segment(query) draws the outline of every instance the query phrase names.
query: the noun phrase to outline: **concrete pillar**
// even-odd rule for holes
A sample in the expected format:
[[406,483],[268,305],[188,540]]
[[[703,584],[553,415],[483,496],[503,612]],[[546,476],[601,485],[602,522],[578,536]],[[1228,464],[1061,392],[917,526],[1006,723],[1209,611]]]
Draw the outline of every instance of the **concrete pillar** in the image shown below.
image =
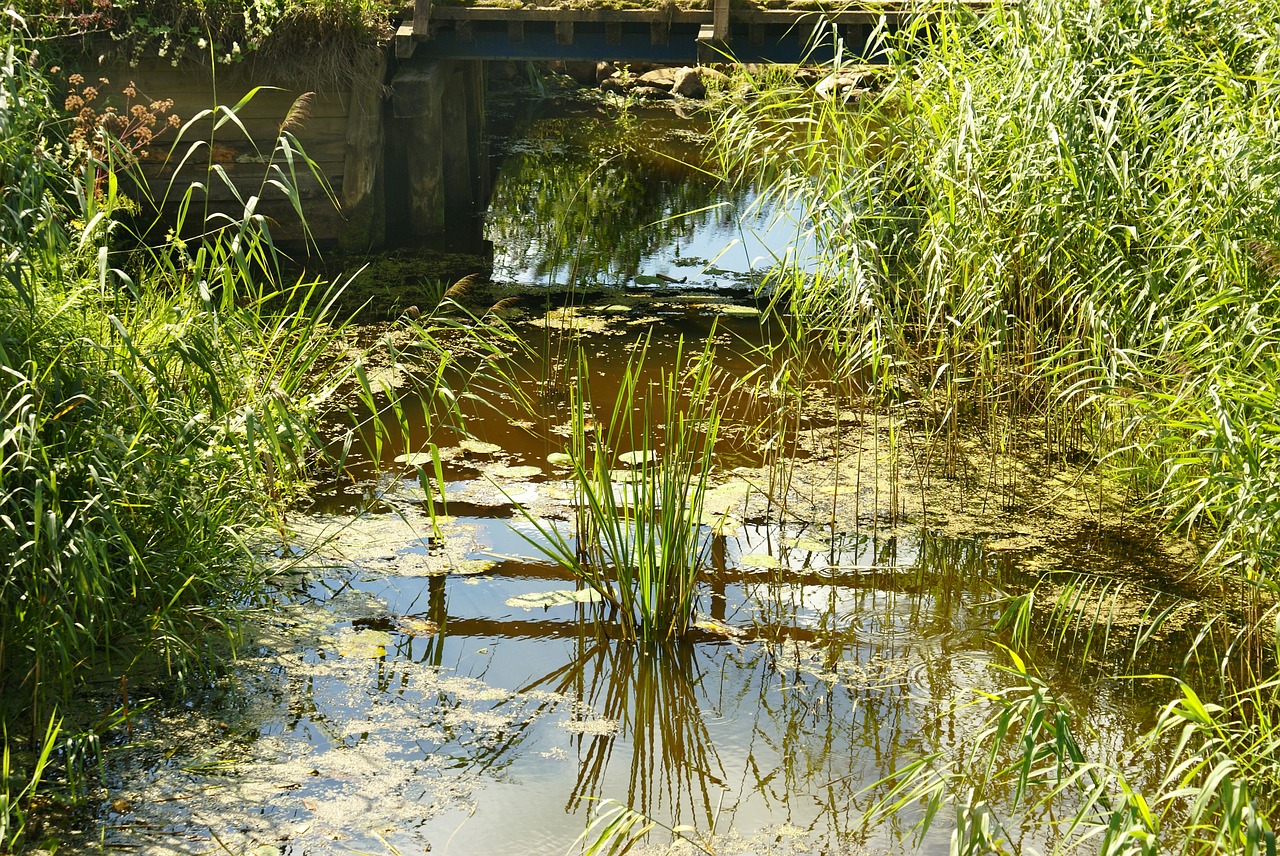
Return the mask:
[[410,231],[418,236],[441,232],[445,223],[443,96],[453,76],[454,62],[431,60],[423,63],[405,64],[392,81],[392,105],[398,133],[403,134],[408,191],[408,214]]
[[395,138],[388,150],[403,158],[404,214],[409,233],[419,236],[440,234],[446,223],[462,222],[456,215],[472,216],[481,212],[489,196],[489,162],[485,137],[485,69],[482,61],[414,60],[405,63],[392,81],[392,107]]
[[469,111],[464,63],[455,63],[441,98],[442,155],[444,204],[446,210],[451,212],[470,211],[474,208],[474,203],[471,173],[472,169],[472,148],[468,117]]

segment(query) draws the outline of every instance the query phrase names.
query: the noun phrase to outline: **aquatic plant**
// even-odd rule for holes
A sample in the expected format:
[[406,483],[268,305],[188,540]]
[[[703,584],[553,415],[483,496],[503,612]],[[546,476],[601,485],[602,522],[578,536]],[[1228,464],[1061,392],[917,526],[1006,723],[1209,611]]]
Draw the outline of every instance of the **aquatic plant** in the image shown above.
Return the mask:
[[[534,526],[538,537],[524,536],[534,548],[574,574],[617,614],[627,636],[649,644],[678,637],[692,624],[698,587],[707,549],[701,515],[721,416],[711,390],[710,349],[687,363],[681,341],[671,369],[663,368],[655,389],[641,384],[648,343],[646,338],[627,363],[617,395],[608,412],[596,411],[589,383],[590,365],[579,349],[571,389],[572,430],[570,451],[575,508],[575,527],[572,537],[526,511],[523,516]],[[628,468],[619,469],[620,454]]]
[[[1090,837],[1119,852],[1265,852],[1273,846],[1265,820],[1273,793],[1276,556],[1280,555],[1280,467],[1276,467],[1277,249],[1280,244],[1280,156],[1273,143],[1280,121],[1280,9],[1274,2],[1162,3],[1034,0],[982,9],[938,9],[880,42],[887,64],[877,71],[833,68],[870,91],[848,100],[771,90],[724,118],[718,131],[726,174],[763,178],[765,198],[800,204],[823,255],[816,269],[783,271],[773,279],[775,308],[790,313],[807,335],[820,337],[877,404],[900,408],[931,437],[933,474],[968,479],[962,447],[983,442],[991,470],[984,480],[1007,507],[1018,508],[1021,492],[1011,460],[1032,460],[1041,471],[1083,463],[1102,472],[1113,496],[1128,492],[1148,511],[1203,544],[1199,579],[1206,625],[1187,643],[1200,685],[1184,684],[1144,746],[1171,760],[1163,780],[1138,786],[1112,765],[1071,754],[1071,705],[1051,701],[1028,675],[1018,697],[989,698],[995,712],[967,759],[939,758],[894,774],[901,787],[883,807],[889,812],[947,797],[957,808],[956,852],[1008,849],[1025,836],[1045,835],[1054,851]],[[1103,572],[1057,583],[1067,602],[1033,623],[1055,657],[1081,659],[1109,647],[1110,617],[1126,580]],[[1175,597],[1147,592],[1136,644],[1162,637],[1162,624],[1188,610]],[[995,792],[1004,782],[1039,788],[1014,822]],[[1097,630],[1073,652],[1082,624]],[[1067,824],[1040,822],[1053,811]]]

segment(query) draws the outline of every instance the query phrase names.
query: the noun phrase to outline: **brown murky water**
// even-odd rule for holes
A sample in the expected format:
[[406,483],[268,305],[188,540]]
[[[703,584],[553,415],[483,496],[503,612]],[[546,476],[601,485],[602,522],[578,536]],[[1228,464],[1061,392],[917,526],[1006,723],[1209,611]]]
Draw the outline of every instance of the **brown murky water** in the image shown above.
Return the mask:
[[[623,640],[597,606],[575,599],[576,581],[529,546],[535,530],[512,507],[518,501],[546,520],[568,515],[572,493],[548,456],[563,451],[567,401],[547,395],[540,414],[473,408],[467,429],[482,444],[461,451],[457,435],[412,426],[410,448],[390,443],[381,454],[388,473],[357,486],[319,490],[315,511],[297,521],[299,539],[324,545],[300,567],[288,565],[280,606],[264,611],[220,709],[156,715],[155,738],[110,775],[111,799],[94,834],[110,849],[133,852],[553,854],[570,852],[600,800],[618,800],[659,824],[645,846],[655,852],[764,853],[856,853],[899,849],[911,822],[865,830],[857,822],[876,794],[867,788],[915,756],[953,752],[979,720],[972,691],[1006,683],[991,636],[997,593],[1026,585],[1025,562],[1078,535],[1079,524],[1043,517],[1018,521],[978,512],[982,498],[951,494],[946,525],[887,525],[881,512],[889,496],[875,467],[881,425],[866,414],[845,415],[830,385],[786,451],[797,469],[785,490],[770,481],[767,452],[729,431],[707,508],[732,523],[705,534],[709,559],[696,630],[678,644],[647,651]],[[597,265],[591,279],[621,282],[621,292],[578,310],[589,326],[538,324],[560,308],[526,298],[525,335],[547,356],[570,336],[591,355],[598,398],[611,400],[631,342],[651,334],[650,366],[663,366],[681,335],[694,350],[716,329],[724,375],[742,378],[763,364],[755,351],[778,332],[743,299],[725,302],[709,250],[723,224],[713,218]],[[646,159],[600,151],[629,136],[660,140],[670,118],[582,137],[564,130],[584,124],[576,108],[531,124],[514,143],[494,218],[504,274],[531,286],[581,274],[558,246],[534,259],[520,247],[554,245],[549,225],[523,209],[501,206],[575,159],[645,172]],[[1151,712],[1125,688],[1058,676],[1099,730],[1088,749],[1110,753],[1141,729]],[[445,463],[444,504],[428,507],[416,470],[395,466],[395,457],[431,442],[455,452]],[[703,290],[634,278],[688,269]],[[944,818],[930,831],[926,851],[945,852],[951,829]],[[729,415],[750,422],[752,404]],[[794,495],[782,513],[778,491]],[[609,232],[586,242],[604,248]],[[515,223],[530,216],[524,239]]]

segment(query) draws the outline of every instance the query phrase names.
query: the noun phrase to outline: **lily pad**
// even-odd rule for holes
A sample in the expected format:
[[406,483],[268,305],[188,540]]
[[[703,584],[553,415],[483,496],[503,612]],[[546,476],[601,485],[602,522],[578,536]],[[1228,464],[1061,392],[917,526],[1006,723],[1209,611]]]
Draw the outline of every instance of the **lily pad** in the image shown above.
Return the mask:
[[623,304],[612,304],[605,306],[597,307],[598,311],[609,314],[617,314],[628,313],[632,311],[634,307]]
[[482,559],[464,559],[459,562],[451,569],[451,573],[458,575],[476,575],[485,573],[496,567],[498,563],[494,560]]
[[580,603],[594,603],[602,600],[600,594],[590,588],[579,590],[556,590],[531,593],[510,598],[506,602],[506,606],[517,607],[526,609],[545,608]]
[[439,630],[439,626],[433,621],[415,616],[403,616],[395,619],[394,623],[397,631],[405,635],[416,637],[426,637],[435,635]]
[[636,285],[662,285],[665,281],[661,278],[657,276],[647,275],[637,275],[633,280]]
[[546,459],[552,466],[561,467],[571,467],[573,462],[572,457],[566,453],[560,452],[554,452],[547,455]]
[[659,453],[655,450],[638,450],[618,454],[618,461],[629,466],[637,466],[649,462],[656,462],[659,458]]
[[717,308],[720,314],[739,317],[758,317],[761,313],[758,308],[751,306],[746,306],[734,304],[724,304]]
[[339,634],[337,641],[337,650],[340,656],[348,658],[375,659],[385,657],[387,652],[386,648],[392,644],[392,638],[389,633],[381,630],[367,629],[356,630],[351,628],[344,628]]
[[395,462],[415,467],[430,465],[434,461],[431,452],[415,452],[413,453],[398,455],[394,460]]
[[790,546],[794,549],[814,553],[824,553],[828,551],[827,545],[809,538],[799,537],[790,542]]
[[464,450],[473,454],[491,455],[502,451],[502,447],[496,444],[468,438],[460,441],[458,445]]
[[767,569],[777,569],[781,567],[781,563],[778,558],[765,554],[754,553],[744,555],[739,558],[738,564],[743,567]]
[[517,480],[530,478],[539,475],[543,472],[540,467],[529,465],[525,466],[497,466],[489,470],[490,475],[497,478]]
[[735,627],[705,615],[698,615],[694,623],[694,627],[710,633],[728,638],[735,638],[747,635],[743,629]]

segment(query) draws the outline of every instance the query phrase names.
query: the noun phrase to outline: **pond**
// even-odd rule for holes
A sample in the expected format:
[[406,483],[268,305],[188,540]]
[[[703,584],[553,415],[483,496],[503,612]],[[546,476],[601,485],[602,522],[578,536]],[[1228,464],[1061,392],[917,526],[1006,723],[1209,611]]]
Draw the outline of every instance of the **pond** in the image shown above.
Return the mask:
[[[534,521],[571,519],[574,494],[554,456],[564,453],[573,400],[534,394],[542,409],[515,412],[501,394],[466,410],[468,436],[414,422],[373,461],[352,463],[357,482],[318,486],[314,508],[294,519],[294,542],[322,545],[300,563],[285,548],[279,562],[281,603],[252,616],[248,648],[225,685],[186,710],[151,713],[149,740],[119,754],[108,774],[109,800],[91,838],[129,852],[554,854],[573,851],[593,812],[614,800],[659,825],[638,852],[783,853],[880,852],[904,848],[914,814],[866,829],[859,821],[877,794],[872,785],[915,757],[952,754],[979,723],[973,690],[993,691],[1013,681],[991,636],[1001,592],[1024,590],[1038,568],[1143,561],[1093,520],[1065,513],[1001,515],[996,502],[956,486],[915,487],[887,475],[882,440],[892,420],[853,406],[854,392],[807,354],[805,400],[785,402],[796,428],[780,440],[741,428],[778,404],[775,390],[727,401],[716,472],[704,502],[706,566],[694,628],[678,642],[646,648],[626,639],[568,573],[540,552]],[[780,321],[762,318],[755,293],[773,260],[810,253],[790,212],[755,211],[750,192],[728,192],[696,168],[703,125],[668,108],[624,111],[594,101],[566,100],[521,119],[494,146],[500,162],[488,224],[496,281],[513,284],[509,325],[537,357],[533,384],[565,371],[569,345],[588,355],[595,401],[612,401],[637,338],[650,336],[649,376],[675,364],[676,342],[697,353],[713,338],[722,375],[765,390]],[[1086,739],[1088,752],[1114,754],[1147,726],[1154,711],[1132,687],[1049,672],[1098,730]],[[946,852],[952,820],[943,817],[924,839],[925,852]],[[436,447],[420,470],[409,456]],[[409,335],[395,324],[370,335]]]

